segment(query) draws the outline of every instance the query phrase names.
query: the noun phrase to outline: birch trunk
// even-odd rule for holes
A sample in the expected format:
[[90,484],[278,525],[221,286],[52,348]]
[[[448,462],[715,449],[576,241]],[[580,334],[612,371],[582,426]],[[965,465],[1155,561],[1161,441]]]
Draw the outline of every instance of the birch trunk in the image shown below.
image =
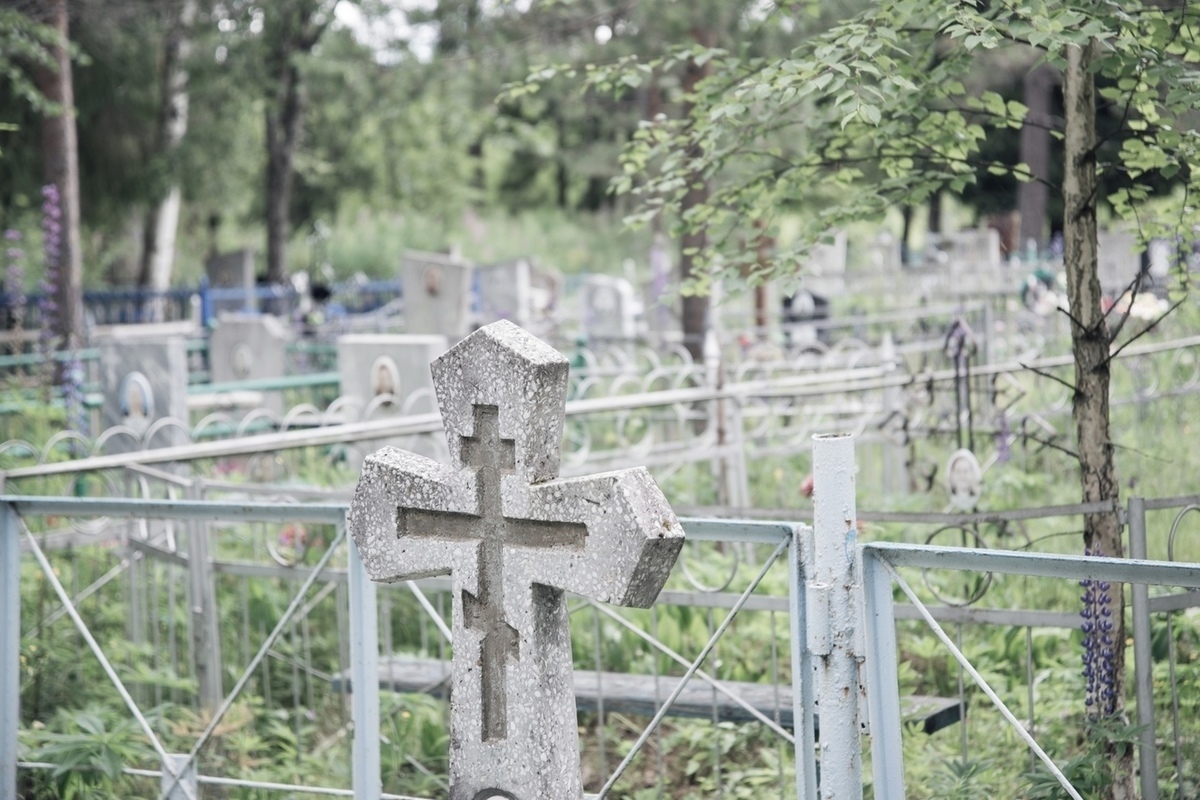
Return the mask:
[[161,153],[170,163],[170,182],[164,194],[148,209],[144,231],[142,256],[138,284],[159,293],[169,288],[173,268],[177,232],[182,203],[182,196],[178,172],[173,162],[187,132],[189,102],[187,61],[191,52],[191,31],[197,15],[197,0],[183,0],[164,46],[162,74],[162,93],[159,118],[158,145]]
[[[1091,66],[1095,51],[1094,42],[1085,47],[1072,46],[1067,49],[1067,66],[1064,78],[1065,133],[1064,218],[1065,258],[1075,372],[1073,414],[1076,425],[1083,502],[1112,501],[1113,511],[1085,516],[1084,545],[1094,554],[1124,557],[1121,525],[1115,508],[1119,493],[1110,430],[1109,392],[1110,388],[1109,333],[1101,303],[1101,292],[1097,270],[1097,240],[1096,92]],[[1105,698],[1097,696],[1106,688],[1112,691],[1111,712],[1098,715],[1118,722],[1124,718],[1125,654],[1124,597],[1121,585],[1112,585],[1106,593],[1113,628],[1111,633],[1112,685],[1098,688],[1089,707],[1090,716]],[[1131,800],[1136,796],[1133,781],[1132,747],[1112,741],[1105,747],[1114,780],[1105,795],[1116,800]]]
[[[682,323],[683,343],[697,364],[703,361],[704,340],[707,333],[710,297],[706,294],[691,295],[682,297]],[[687,229],[681,238],[680,271],[681,280],[686,283],[693,275],[697,257],[707,245],[707,238],[704,230]],[[710,193],[710,186],[703,174],[696,172],[688,176],[689,185],[681,205],[681,214],[686,220],[689,210],[707,203]],[[692,96],[700,82],[711,75],[711,61],[706,61],[701,65],[689,59],[684,76],[683,89],[686,97]],[[692,31],[693,38],[699,45],[710,47],[716,38],[711,31],[700,29]],[[690,117],[694,108],[694,101],[688,98],[683,109],[684,118]],[[698,160],[702,155],[699,145],[694,145],[688,157]]]

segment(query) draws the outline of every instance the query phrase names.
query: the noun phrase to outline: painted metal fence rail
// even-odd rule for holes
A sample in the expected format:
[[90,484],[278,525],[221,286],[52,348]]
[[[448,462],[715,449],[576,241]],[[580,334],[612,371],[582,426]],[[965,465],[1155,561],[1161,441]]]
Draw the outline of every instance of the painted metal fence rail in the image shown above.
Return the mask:
[[[195,758],[302,606],[314,585],[328,575],[329,559],[343,551],[345,503],[294,504],[184,500],[146,500],[0,497],[0,555],[3,615],[0,624],[0,756],[0,800],[16,798],[17,770],[51,769],[56,765],[18,760],[20,641],[20,562],[23,548],[36,560],[92,654],[97,659],[161,762],[158,770],[126,765],[123,774],[162,779],[162,799],[197,798],[199,786],[210,784],[309,794],[370,798],[404,798],[381,792],[379,717],[380,706],[377,587],[367,579],[352,545],[346,547],[350,642],[351,721],[353,726],[353,788],[303,786],[202,775],[196,770]],[[338,536],[296,589],[290,605],[227,694],[218,689],[216,707],[204,731],[187,754],[167,753],[132,694],[87,628],[66,588],[58,581],[46,554],[23,520],[47,516],[192,522],[303,522],[337,526]],[[689,670],[663,706],[656,724],[693,675],[737,698],[699,668],[702,662],[777,558],[794,549],[796,526],[775,522],[734,522],[718,520],[684,520],[691,540],[774,545],[774,553],[763,565],[757,579],[745,589],[696,662],[687,662]],[[790,742],[795,738],[759,713],[760,720]],[[213,634],[198,631],[202,646],[212,646]],[[792,715],[804,719],[803,705],[793,702]],[[632,759],[632,754],[610,778],[610,786]],[[426,599],[423,603],[439,623],[441,618]],[[797,673],[791,677],[795,686],[806,686]],[[409,583],[411,590],[422,600],[421,589]],[[205,556],[189,546],[193,559]]]
[[[127,774],[163,779],[161,798],[197,797],[201,785],[240,786],[294,793],[372,798],[399,797],[381,791],[378,588],[367,580],[351,545],[345,551],[349,617],[350,721],[353,727],[352,787],[298,786],[200,774],[193,761],[220,721],[285,632],[292,618],[317,601],[309,592],[330,573],[330,559],[341,556],[345,502],[271,503],[248,500],[141,500],[4,497],[0,499],[0,800],[15,800],[18,770],[48,769],[54,765],[18,760],[20,673],[20,567],[23,550],[37,562],[77,628],[158,754],[158,770],[125,765]],[[1179,520],[1200,508],[1200,496],[1130,501],[1126,513],[1132,559],[1112,559],[933,545],[857,542],[854,441],[850,437],[817,437],[814,446],[816,491],[813,527],[784,520],[752,522],[703,518],[683,519],[689,539],[773,547],[756,578],[726,604],[728,614],[696,657],[682,660],[688,671],[618,767],[607,778],[598,796],[605,796],[648,741],[692,675],[720,690],[724,682],[701,668],[737,614],[769,599],[751,597],[776,559],[787,563],[794,733],[776,732],[795,747],[795,780],[798,797],[862,797],[862,735],[869,732],[876,798],[905,796],[896,619],[922,619],[1070,797],[1081,796],[1030,731],[1004,703],[941,625],[954,616],[923,601],[901,573],[908,569],[960,570],[980,574],[1011,574],[1070,580],[1099,580],[1132,584],[1136,711],[1142,730],[1138,753],[1142,797],[1159,797],[1149,617],[1196,604],[1200,567],[1172,561]],[[47,516],[204,522],[304,522],[335,527],[337,536],[313,569],[296,574],[297,589],[287,609],[228,693],[215,689],[216,713],[187,754],[170,753],[161,745],[134,698],[87,629],[66,588],[58,582],[40,540],[28,532],[23,520]],[[1176,513],[1167,545],[1168,561],[1147,561],[1146,512]],[[1091,505],[961,516],[963,524],[995,517],[1093,513],[1117,509]],[[821,792],[818,796],[815,709],[818,697],[821,713]],[[1181,587],[1193,593],[1149,598],[1146,585]],[[1015,612],[994,612],[993,624],[1035,624]],[[436,621],[442,620],[415,584],[411,590]],[[923,514],[897,514],[895,522],[923,522]],[[1178,719],[1173,721],[1178,761]],[[896,588],[910,604],[897,604]],[[208,536],[188,537],[201,546]]]

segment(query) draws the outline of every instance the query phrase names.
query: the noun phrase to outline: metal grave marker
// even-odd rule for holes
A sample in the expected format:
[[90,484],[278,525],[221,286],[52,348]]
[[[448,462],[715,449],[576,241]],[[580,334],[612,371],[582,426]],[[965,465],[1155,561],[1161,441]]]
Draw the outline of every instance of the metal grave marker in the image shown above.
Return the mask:
[[431,364],[453,466],[388,447],[367,458],[350,510],[349,527],[370,578],[385,582],[448,574],[452,575],[454,652],[451,715],[450,799],[467,800],[500,797],[512,800],[564,800],[583,797],[566,592],[627,606],[650,607],[664,584],[684,541],[680,524],[646,469],[637,468],[572,479],[557,479],[565,416],[568,362],[561,354],[507,320],[479,329]]

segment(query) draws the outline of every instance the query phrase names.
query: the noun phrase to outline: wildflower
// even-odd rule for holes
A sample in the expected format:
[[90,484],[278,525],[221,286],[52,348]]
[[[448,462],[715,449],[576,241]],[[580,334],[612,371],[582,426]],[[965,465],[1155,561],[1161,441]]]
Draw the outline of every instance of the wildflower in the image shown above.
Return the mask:
[[[1093,718],[1111,716],[1115,711],[1115,654],[1113,637],[1112,606],[1111,586],[1109,582],[1086,579],[1079,582],[1083,592],[1080,598],[1083,606],[1079,614],[1083,620],[1081,627],[1084,636],[1083,673],[1086,685],[1085,704]],[[1085,556],[1101,556],[1103,552],[1085,549]]]

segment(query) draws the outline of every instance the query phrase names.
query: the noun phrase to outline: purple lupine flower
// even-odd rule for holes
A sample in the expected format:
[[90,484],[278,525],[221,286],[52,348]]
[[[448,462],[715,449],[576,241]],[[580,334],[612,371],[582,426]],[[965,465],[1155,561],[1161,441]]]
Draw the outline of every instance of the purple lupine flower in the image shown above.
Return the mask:
[[84,372],[83,365],[76,352],[72,352],[69,358],[64,364],[62,374],[62,390],[66,413],[67,427],[87,437],[89,427],[83,392]]
[[58,188],[55,184],[48,184],[42,187],[43,202],[42,211],[43,250],[44,270],[39,289],[42,294],[39,304],[41,315],[41,326],[39,336],[39,350],[51,378],[46,381],[46,385],[51,385],[54,368],[53,354],[56,349],[55,337],[58,319],[56,296],[62,252],[61,227],[61,200]]
[[[1082,620],[1081,629],[1084,635],[1083,672],[1086,684],[1085,703],[1090,718],[1097,719],[1112,716],[1116,707],[1115,682],[1115,652],[1113,636],[1112,601],[1111,583],[1086,579],[1079,582],[1083,590],[1081,616]],[[1103,556],[1102,550],[1085,549],[1085,556]]]
[[26,299],[23,286],[25,270],[25,252],[21,245],[22,235],[18,230],[8,229],[4,235],[5,240],[11,244],[6,248],[5,289],[11,316],[13,337],[11,348],[14,354],[20,351],[20,335],[24,323]]

